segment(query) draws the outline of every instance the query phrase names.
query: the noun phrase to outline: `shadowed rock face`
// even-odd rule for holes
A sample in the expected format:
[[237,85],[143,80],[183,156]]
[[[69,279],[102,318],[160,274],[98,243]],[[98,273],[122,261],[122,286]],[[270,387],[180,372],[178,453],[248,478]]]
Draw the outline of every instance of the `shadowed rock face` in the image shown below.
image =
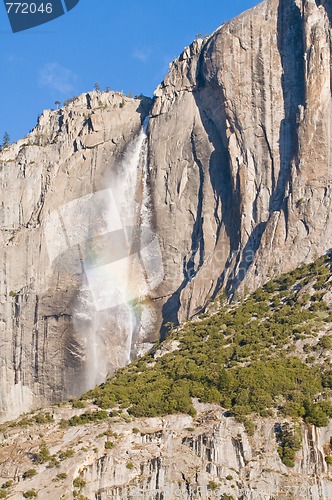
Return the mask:
[[163,309],[164,317],[176,322],[194,314],[223,286],[230,295],[245,284],[252,290],[279,272],[286,271],[328,250],[332,242],[330,215],[331,143],[330,2],[269,0],[219,28],[209,39],[195,41],[173,64],[167,77],[157,90],[150,128],[150,163],[152,183],[154,187],[156,223],[163,242],[167,273],[161,295],[170,295]]
[[[169,73],[156,91],[149,126],[148,180],[151,192],[152,222],[158,235],[163,256],[165,279],[149,300],[153,314],[146,330],[129,345],[134,354],[144,350],[158,335],[160,325],[170,321],[178,322],[196,314],[223,286],[230,295],[245,286],[253,289],[277,274],[291,269],[332,247],[330,178],[331,174],[331,3],[326,1],[268,0],[221,27],[208,38],[193,42],[171,66]],[[62,262],[65,269],[51,266],[44,231],[49,215],[72,201],[104,189],[109,183],[109,172],[115,169],[151,108],[149,100],[124,99],[121,95],[93,93],[82,96],[61,110],[43,113],[36,130],[0,154],[0,180],[1,184],[0,233],[1,262],[0,279],[0,406],[3,418],[16,415],[34,406],[77,395],[88,387],[86,346],[78,333],[77,302],[84,300],[84,276]],[[97,329],[103,342],[103,355],[107,360],[105,370],[111,372],[128,361],[122,352],[127,341],[120,329],[108,327],[108,313],[103,313]],[[51,241],[59,245],[59,234],[55,228]]]

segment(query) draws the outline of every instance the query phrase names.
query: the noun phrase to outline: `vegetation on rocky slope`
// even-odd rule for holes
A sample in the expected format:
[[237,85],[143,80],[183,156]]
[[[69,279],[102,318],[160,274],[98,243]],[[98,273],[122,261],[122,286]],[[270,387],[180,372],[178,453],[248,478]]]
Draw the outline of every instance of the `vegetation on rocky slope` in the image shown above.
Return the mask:
[[104,384],[89,392],[83,399],[92,398],[100,408],[107,409],[116,407],[125,408],[134,416],[155,416],[181,412],[193,415],[195,411],[191,398],[198,398],[201,402],[218,403],[233,415],[247,423],[250,431],[250,423],[247,418],[252,413],[268,416],[278,413],[287,416],[304,418],[306,422],[324,427],[332,416],[331,394],[332,384],[331,351],[332,315],[328,304],[331,294],[331,256],[324,256],[309,265],[305,265],[268,283],[262,288],[232,305],[224,305],[221,297],[216,312],[207,313],[177,329],[172,329],[160,352],[158,345],[154,350],[120,371]]

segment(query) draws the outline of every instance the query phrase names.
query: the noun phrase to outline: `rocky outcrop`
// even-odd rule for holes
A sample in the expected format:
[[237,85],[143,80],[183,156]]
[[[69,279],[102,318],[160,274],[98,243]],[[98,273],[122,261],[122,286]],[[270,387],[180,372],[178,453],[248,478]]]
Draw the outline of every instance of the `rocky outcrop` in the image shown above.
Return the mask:
[[[67,417],[70,412],[68,408],[52,409],[56,423],[31,426],[22,438],[22,431],[14,427],[2,429],[2,445],[0,453],[0,478],[2,483],[14,482],[8,491],[12,500],[21,499],[24,492],[35,488],[39,498],[71,500],[74,491],[79,492],[86,498],[110,499],[151,498],[170,500],[181,498],[192,500],[198,497],[207,500],[224,496],[237,499],[308,498],[315,500],[326,500],[332,497],[331,471],[324,458],[330,448],[331,428],[302,427],[302,449],[296,453],[295,467],[286,467],[281,461],[277,452],[276,430],[280,424],[280,420],[268,419],[257,419],[254,436],[248,436],[242,424],[224,415],[219,407],[199,405],[199,411],[195,419],[182,415],[151,419],[136,420],[126,423],[120,418],[113,418],[109,422],[60,430],[57,424],[61,417]],[[32,465],[42,446],[46,447],[53,456],[62,456],[62,461],[53,468],[46,464]],[[35,468],[36,475],[29,479],[23,479],[23,473]],[[66,455],[67,450],[72,450],[71,455]],[[106,441],[113,444],[105,447]]]
[[[170,322],[178,323],[200,311],[223,287],[230,296],[246,287],[253,289],[274,276],[329,250],[332,245],[330,176],[331,152],[331,9],[330,2],[314,0],[268,0],[221,27],[210,36],[193,42],[171,66],[169,73],[156,91],[153,106],[150,100],[129,99],[119,94],[93,92],[75,99],[60,110],[44,112],[31,135],[0,152],[0,243],[2,267],[0,273],[0,405],[2,420],[32,407],[79,394],[147,348],[158,338],[160,326]],[[157,234],[163,260],[157,280],[158,251],[151,248],[152,238],[144,242],[150,250],[145,262],[152,268],[151,282],[160,285],[147,295],[137,283],[146,278],[146,270],[136,268],[136,295],[144,298],[144,306],[124,311],[94,310],[88,273],[83,273],[82,262],[91,259],[103,264],[98,251],[107,243],[110,252],[118,252],[115,244],[106,237],[105,214],[110,212],[106,190],[111,184],[111,174],[121,165],[127,150],[142,168],[128,171],[122,182],[131,192],[125,196],[136,208],[141,223]],[[144,119],[150,113],[148,142],[138,134]],[[107,282],[109,275],[98,272],[93,264],[90,269],[99,283]],[[130,254],[137,248],[121,235],[119,239]],[[120,282],[123,273],[120,265],[114,271]],[[93,241],[82,249],[76,242]],[[97,303],[103,302],[103,294],[99,293]],[[130,172],[136,172],[134,186]],[[137,218],[130,232],[139,224]],[[138,264],[133,257],[132,268]]]

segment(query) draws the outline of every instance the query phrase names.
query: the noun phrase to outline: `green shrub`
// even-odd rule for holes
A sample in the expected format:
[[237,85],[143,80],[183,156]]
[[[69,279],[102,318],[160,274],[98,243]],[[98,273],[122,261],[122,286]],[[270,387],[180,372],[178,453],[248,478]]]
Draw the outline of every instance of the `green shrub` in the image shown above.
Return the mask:
[[29,469],[23,473],[23,479],[29,479],[35,476],[37,473],[36,469],[30,468],[32,469]]
[[44,424],[53,422],[54,420],[51,414],[50,413],[46,413],[44,414],[40,413],[33,417],[31,420],[38,424]]
[[82,409],[86,407],[86,402],[83,401],[78,399],[76,399],[71,402],[73,408],[78,409]]
[[2,488],[5,489],[11,488],[13,486],[14,482],[11,480],[10,480],[6,481],[6,482],[2,484]]
[[58,474],[57,475],[53,480],[54,481],[60,481],[64,480],[68,477],[67,473],[63,472]]
[[220,485],[214,481],[212,480],[210,480],[208,484],[208,489],[212,491],[214,491],[218,489]]
[[6,491],[2,490],[0,490],[0,499],[6,499],[8,495],[8,493]]
[[114,446],[114,442],[110,441],[106,441],[105,444],[105,449],[112,449]]
[[324,427],[328,425],[329,421],[332,416],[332,404],[326,401],[322,401],[318,403],[311,403],[307,401],[305,403],[305,411],[306,409],[305,417],[305,421],[318,427]]
[[298,426],[293,426],[288,423],[284,423],[276,433],[278,441],[280,445],[278,449],[278,453],[282,461],[286,466],[291,468],[295,466],[295,460],[296,452],[301,449],[302,445],[301,434],[300,430]]
[[296,454],[295,450],[287,446],[283,447],[279,447],[278,449],[278,453],[284,465],[288,467],[293,468],[295,465],[295,458]]
[[269,293],[266,289],[265,291],[262,289],[258,289],[252,296],[255,301],[264,301],[269,299],[270,298]]
[[68,425],[71,426],[75,426],[89,423],[101,421],[109,418],[109,415],[107,411],[103,410],[100,410],[96,411],[88,411],[84,413],[79,416],[75,416],[69,419],[68,421]]
[[29,426],[37,424],[43,424],[52,423],[54,420],[52,415],[48,412],[46,413],[40,413],[36,415],[29,419],[29,418],[25,417],[20,420],[17,424],[13,423],[13,426],[18,425],[16,426],[22,427]]
[[70,449],[67,449],[67,450],[59,452],[58,457],[60,461],[63,461],[69,458],[72,458],[75,454],[74,450]]
[[246,418],[243,421],[244,426],[246,431],[248,435],[252,437],[254,435],[256,426],[255,426],[254,422],[251,421]]
[[44,446],[42,447],[41,447],[39,452],[34,458],[34,463],[39,464],[43,464],[50,460],[51,459],[51,455],[48,449]]
[[297,402],[293,401],[287,401],[282,408],[282,412],[285,416],[297,418],[295,417],[304,417],[306,413],[306,411],[303,405]]
[[330,350],[332,349],[332,341],[330,336],[325,336],[321,338],[318,344],[319,348],[323,349]]
[[86,481],[82,478],[80,477],[78,477],[74,479],[73,484],[74,487],[79,489],[83,489],[86,485]]
[[134,468],[134,464],[130,461],[128,461],[126,465],[127,469],[132,470]]
[[58,466],[60,462],[59,461],[55,455],[52,455],[49,460],[48,463],[47,467],[50,468],[52,468]]
[[37,493],[34,489],[30,489],[32,490],[29,490],[24,493],[23,492],[23,497],[26,498],[32,498],[37,497]]
[[332,465],[332,457],[331,455],[327,455],[325,458],[325,460],[328,465]]

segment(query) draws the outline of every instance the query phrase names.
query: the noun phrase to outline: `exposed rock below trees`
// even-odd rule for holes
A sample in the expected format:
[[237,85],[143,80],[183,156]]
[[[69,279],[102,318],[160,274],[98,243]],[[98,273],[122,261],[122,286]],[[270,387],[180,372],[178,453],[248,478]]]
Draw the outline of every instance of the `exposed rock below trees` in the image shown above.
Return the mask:
[[[297,452],[294,469],[283,465],[277,452],[276,429],[281,421],[272,419],[256,419],[257,428],[253,436],[248,436],[243,426],[231,418],[224,416],[220,408],[207,405],[197,405],[199,412],[195,418],[182,415],[150,419],[136,419],[126,424],[122,418],[112,418],[109,422],[71,427],[66,430],[59,429],[59,421],[74,412],[67,407],[52,410],[56,423],[50,424],[29,426],[22,437],[22,428],[2,429],[2,445],[0,455],[0,479],[2,483],[13,480],[13,486],[8,489],[11,499],[19,500],[25,491],[35,489],[39,498],[71,500],[74,490],[89,498],[104,500],[111,498],[120,500],[132,498],[164,498],[168,500],[179,498],[191,500],[198,497],[206,500],[228,495],[234,498],[246,498],[255,499],[284,497],[306,498],[326,500],[332,497],[332,487],[330,467],[325,463],[325,455],[332,432],[332,427],[319,429],[303,426],[302,449]],[[48,467],[48,462],[36,466],[33,461],[42,447],[46,447],[52,456],[73,449],[73,455],[52,468]],[[32,468],[38,473],[30,479],[22,479],[23,473]],[[82,488],[74,487],[73,481],[79,477]],[[112,442],[114,447],[105,448],[105,442]]]

